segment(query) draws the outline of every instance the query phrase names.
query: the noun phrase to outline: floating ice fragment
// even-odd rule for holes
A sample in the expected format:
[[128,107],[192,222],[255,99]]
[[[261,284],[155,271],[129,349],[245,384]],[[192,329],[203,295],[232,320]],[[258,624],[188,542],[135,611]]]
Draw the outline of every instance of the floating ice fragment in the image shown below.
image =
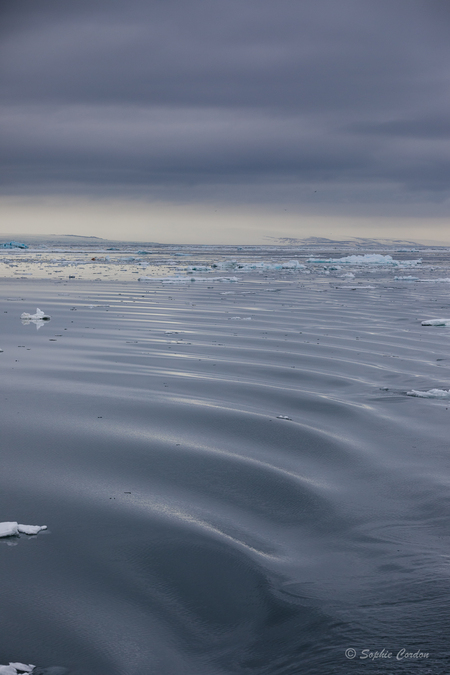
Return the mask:
[[161,282],[165,284],[169,284],[197,282],[237,282],[239,278],[235,277],[208,277],[188,276],[184,276],[179,275],[171,277],[150,277],[146,276],[138,278],[138,281],[151,282]]
[[48,529],[46,525],[42,526],[24,525],[14,521],[12,522],[0,522],[0,537],[16,536],[21,533],[31,535],[37,534],[42,530]]
[[391,255],[371,254],[366,254],[362,255],[352,255],[339,258],[322,259],[320,258],[310,258],[306,261],[309,263],[340,263],[355,265],[380,265],[403,266],[414,266],[419,264],[423,261],[421,259],[400,261],[393,259]]
[[291,420],[293,419],[285,415],[279,415],[278,414],[277,419],[281,419],[293,421]]
[[21,315],[21,319],[24,320],[40,320],[45,321],[50,320],[50,316],[45,314],[43,311],[38,308],[37,307],[35,315],[30,314],[24,311]]
[[441,318],[439,319],[431,319],[420,322],[422,326],[450,326],[450,319]]
[[188,266],[186,269],[187,273],[190,274],[195,271],[199,272],[203,272],[210,271],[213,269],[209,266],[195,265],[197,266]]
[[242,320],[247,321],[251,320],[251,317],[247,317],[233,316],[235,317],[230,317],[230,320]]
[[245,272],[255,270],[266,270],[270,271],[274,270],[291,269],[303,270],[306,266],[295,260],[280,263],[250,262],[242,262],[235,260],[228,260],[230,261],[217,262],[212,264],[212,268],[219,269],[237,269],[242,272]]
[[446,399],[450,398],[450,390],[432,389],[427,391],[423,391],[413,390],[406,392],[408,396],[411,396],[425,398],[433,398]]
[[27,247],[29,246],[23,243],[14,241],[11,241],[7,243],[0,244],[0,248],[11,249],[16,248],[25,249],[29,248]]
[[396,281],[419,281],[419,279],[420,278],[409,275],[410,276],[395,276],[394,279]]
[[32,673],[35,667],[35,666],[30,664],[28,665],[20,663],[11,663],[7,666],[0,666],[0,675],[18,675],[22,673]]
[[377,288],[375,286],[367,285],[360,285],[356,286],[343,286],[337,287],[335,288],[351,290],[368,289],[373,289]]

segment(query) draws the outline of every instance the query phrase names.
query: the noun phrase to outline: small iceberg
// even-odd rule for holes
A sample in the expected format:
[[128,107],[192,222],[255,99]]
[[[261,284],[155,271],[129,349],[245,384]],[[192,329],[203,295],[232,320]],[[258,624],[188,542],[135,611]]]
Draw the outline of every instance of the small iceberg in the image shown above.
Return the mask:
[[9,241],[11,242],[0,244],[0,248],[9,249],[18,248],[23,249],[27,249],[28,247],[29,246],[23,243],[14,241]]
[[450,390],[435,389],[431,389],[427,391],[421,391],[413,390],[406,392],[408,396],[412,396],[416,397],[425,398],[450,399]]
[[450,319],[441,318],[439,319],[431,319],[420,322],[422,326],[450,326]]
[[46,525],[42,526],[26,525],[15,522],[0,522],[0,537],[18,536],[21,533],[29,535],[37,535],[40,531],[48,529]]

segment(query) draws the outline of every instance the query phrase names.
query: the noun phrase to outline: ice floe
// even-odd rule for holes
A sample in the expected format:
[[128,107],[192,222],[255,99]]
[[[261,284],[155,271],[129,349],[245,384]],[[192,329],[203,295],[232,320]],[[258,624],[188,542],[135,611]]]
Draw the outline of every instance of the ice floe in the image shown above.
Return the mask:
[[22,313],[21,320],[23,325],[28,325],[31,323],[35,324],[38,331],[44,324],[44,322],[49,321],[51,317],[47,315],[38,308],[37,307],[36,314],[32,315],[26,312]]
[[305,269],[305,265],[300,263],[296,260],[291,260],[284,262],[277,263],[257,262],[243,262],[235,260],[227,260],[229,261],[216,262],[211,265],[211,268],[216,269],[229,269],[238,270],[242,272],[245,272],[257,270],[267,270],[267,271],[288,269],[299,270]]
[[402,267],[403,266],[415,266],[422,263],[422,259],[400,261],[393,259],[391,255],[372,254],[365,254],[363,255],[352,255],[339,258],[331,258],[327,259],[319,258],[310,258],[306,261],[309,263],[336,263],[350,265],[385,265]]
[[0,537],[16,536],[21,533],[29,535],[33,535],[38,534],[40,531],[48,529],[46,525],[40,526],[28,525],[20,524],[14,521],[12,522],[0,522]]
[[450,390],[434,389],[430,389],[429,391],[423,391],[413,390],[406,392],[408,396],[412,396],[416,397],[425,398],[450,399]]
[[67,675],[68,672],[66,668],[57,666],[45,667],[38,667],[32,664],[26,664],[18,662],[10,662],[9,665],[0,665],[0,675],[23,675],[30,672],[33,675]]
[[450,318],[447,319],[443,318],[439,318],[437,319],[431,319],[422,321],[421,324],[423,326],[450,326]]
[[28,247],[29,246],[23,243],[14,241],[9,241],[11,242],[0,244],[0,248],[9,249],[19,248],[20,249],[27,249]]
[[36,666],[31,664],[25,664],[18,662],[10,662],[9,665],[0,665],[0,675],[18,675],[24,673],[32,673]]
[[437,283],[435,284],[444,283],[450,283],[450,278],[438,278],[430,279],[420,278],[412,276],[396,276],[393,281],[407,281],[425,283]]
[[35,314],[31,314],[24,311],[21,315],[21,319],[24,320],[39,320],[46,321],[50,320],[51,317],[38,308],[37,308]]
[[139,277],[137,281],[152,282],[161,282],[167,284],[185,283],[196,282],[237,282],[239,279],[236,277],[209,277],[191,276],[187,276],[175,275],[177,276],[165,277]]

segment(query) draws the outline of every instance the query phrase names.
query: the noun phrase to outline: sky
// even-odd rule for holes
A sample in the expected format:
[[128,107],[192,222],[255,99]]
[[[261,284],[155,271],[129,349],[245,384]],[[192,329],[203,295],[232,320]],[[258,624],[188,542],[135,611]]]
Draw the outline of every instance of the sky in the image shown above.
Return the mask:
[[270,243],[284,237],[375,237],[450,243],[450,2],[444,0],[27,0],[2,0],[0,6],[0,135],[2,144],[0,198],[1,233],[73,234],[165,243]]

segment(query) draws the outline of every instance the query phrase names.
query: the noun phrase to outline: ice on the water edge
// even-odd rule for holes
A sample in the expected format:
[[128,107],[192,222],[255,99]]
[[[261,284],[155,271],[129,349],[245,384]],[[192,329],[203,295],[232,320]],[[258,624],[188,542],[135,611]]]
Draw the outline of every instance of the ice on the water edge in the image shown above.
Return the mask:
[[9,665],[0,665],[0,675],[22,675],[29,673],[36,675],[67,675],[67,668],[55,666],[51,667],[38,667],[32,664],[26,664],[19,662],[10,662]]
[[187,283],[199,281],[200,282],[236,282],[240,280],[236,277],[210,277],[188,276],[184,277],[180,275],[169,277],[154,277],[150,276],[139,277],[137,281],[144,282],[161,282],[165,284]]
[[413,390],[406,392],[408,396],[423,398],[449,399],[450,399],[450,390],[444,390],[435,388],[437,389],[432,389],[425,391]]
[[0,537],[16,536],[20,534],[35,535],[41,531],[47,529],[46,525],[41,526],[33,525],[29,525],[19,524],[18,522],[12,521],[10,522],[6,521],[4,522],[0,522]]
[[421,324],[423,326],[450,326],[450,318],[438,318],[436,319],[430,319],[422,321]]
[[35,667],[34,665],[30,664],[25,664],[18,662],[10,662],[9,665],[0,665],[0,675],[17,675],[23,673],[32,673]]
[[351,255],[340,258],[330,258],[326,259],[322,258],[310,258],[306,261],[309,263],[334,263],[350,265],[386,265],[402,267],[405,266],[415,266],[422,263],[422,259],[400,261],[393,259],[391,255],[373,254],[365,254],[363,255]]

